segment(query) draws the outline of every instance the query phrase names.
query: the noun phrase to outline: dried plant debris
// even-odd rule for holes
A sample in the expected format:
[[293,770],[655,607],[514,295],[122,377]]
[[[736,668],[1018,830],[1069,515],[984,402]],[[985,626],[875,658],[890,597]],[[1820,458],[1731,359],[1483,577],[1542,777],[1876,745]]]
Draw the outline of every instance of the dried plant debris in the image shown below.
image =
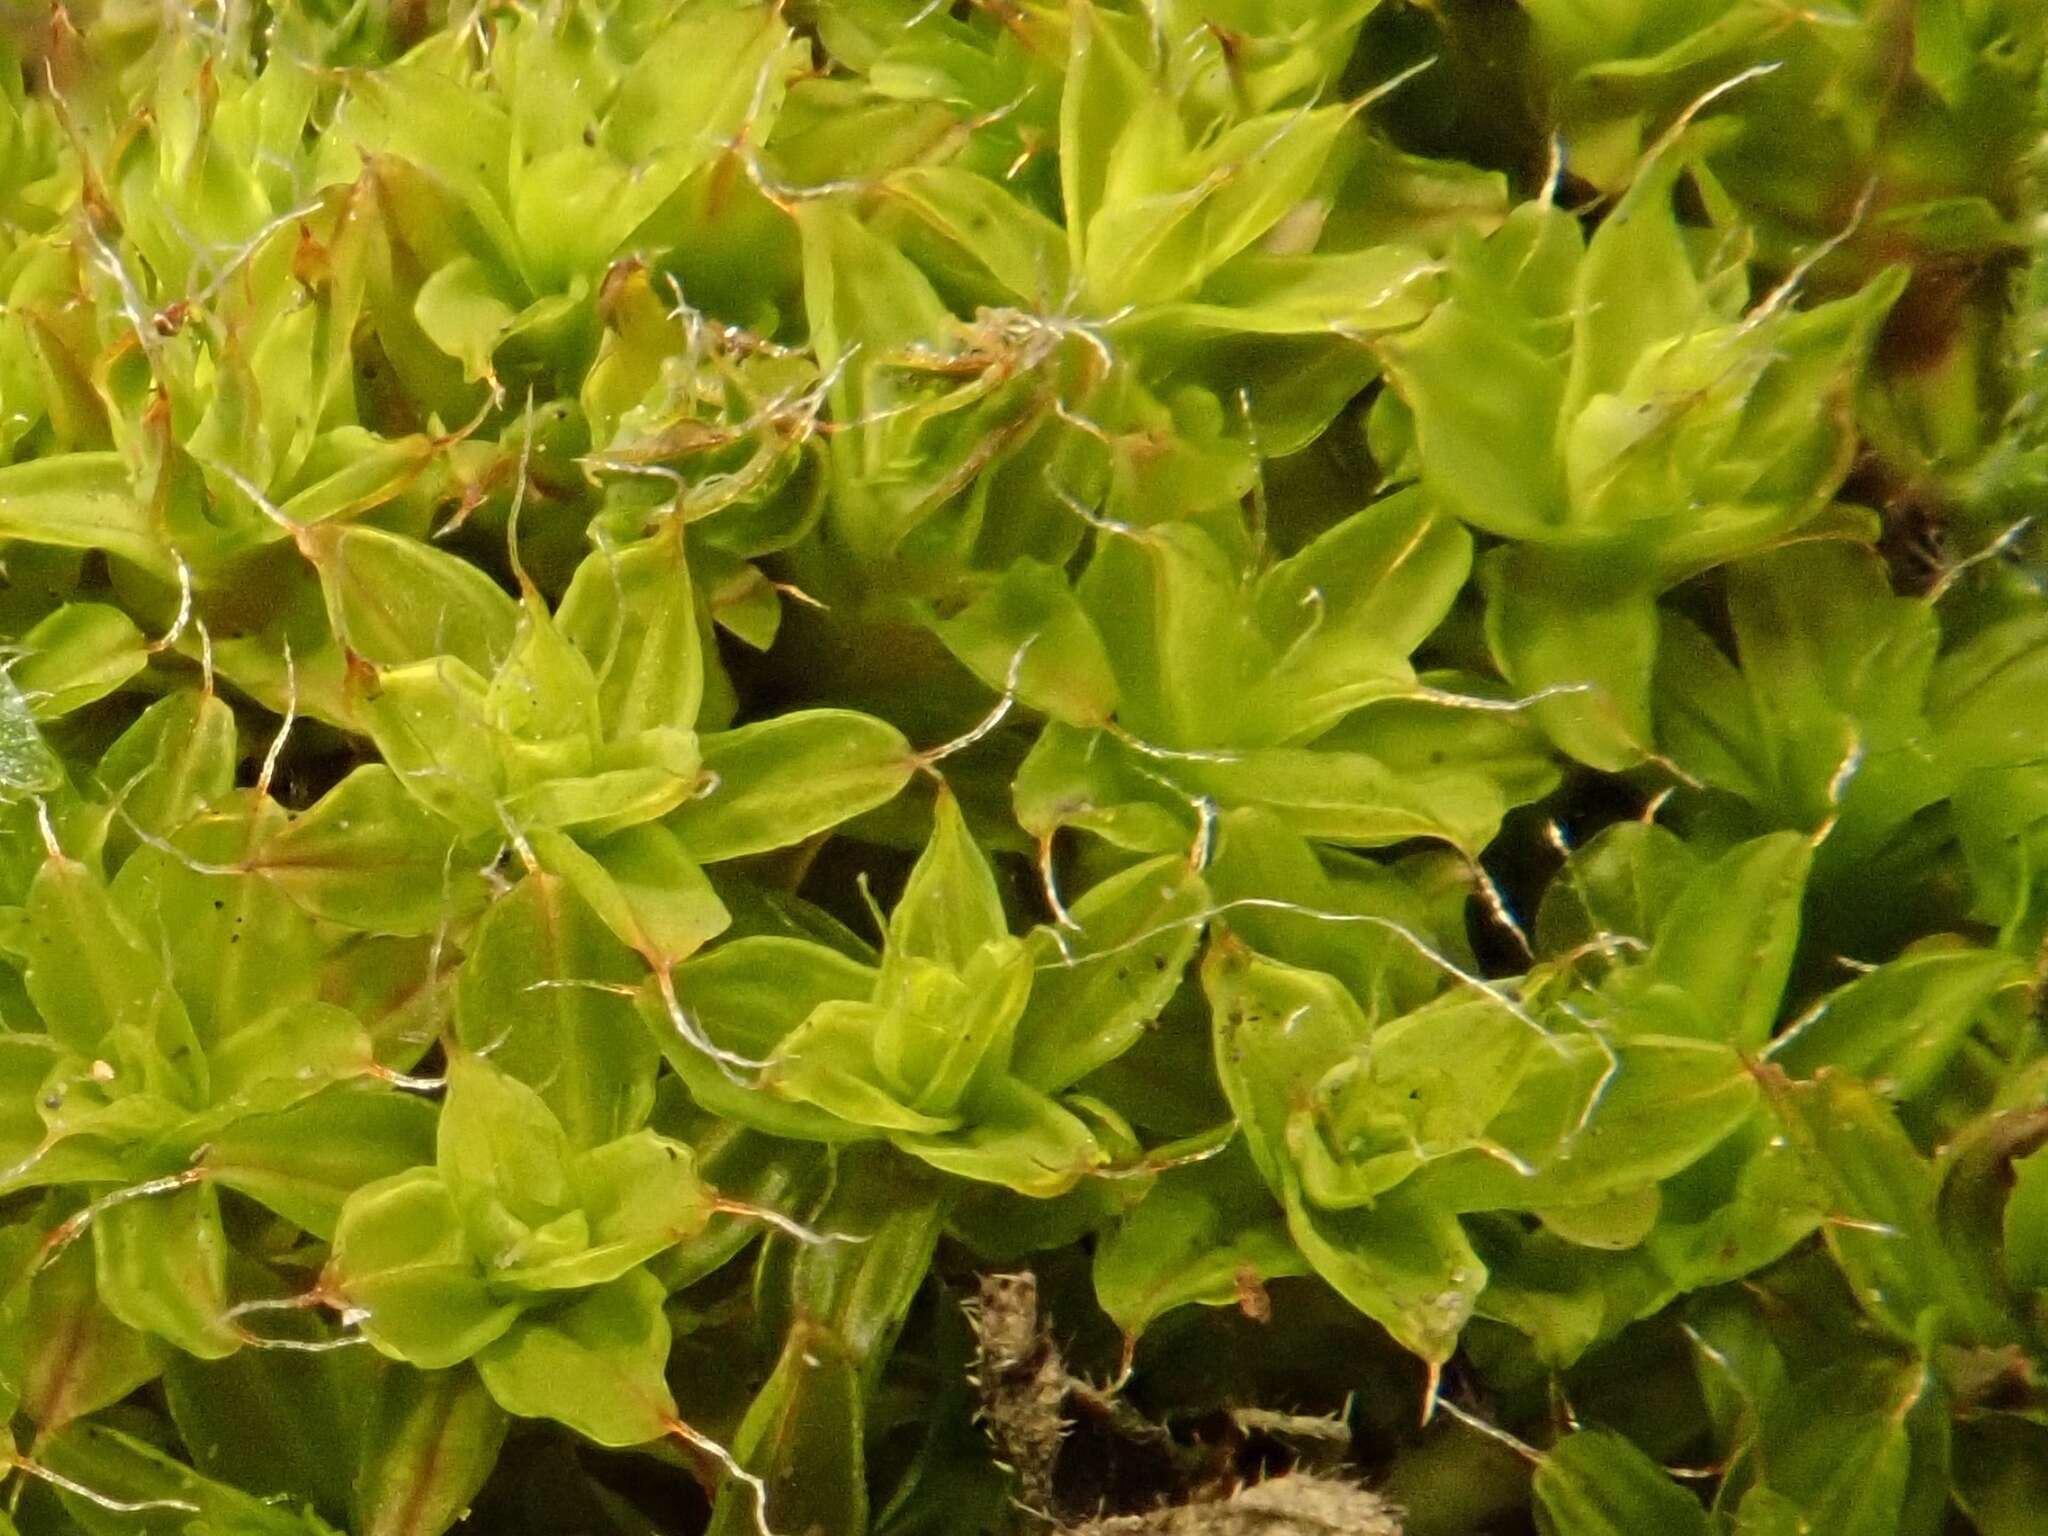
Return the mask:
[[1374,1494],[1347,1483],[1306,1474],[1285,1474],[1241,1489],[1225,1498],[1062,1527],[1062,1536],[1402,1536],[1398,1513]]
[[[1003,1464],[1015,1473],[1020,1505],[1060,1533],[1203,1536],[1207,1533],[1290,1536],[1342,1531],[1368,1536],[1398,1536],[1399,1524],[1385,1502],[1341,1479],[1296,1471],[1241,1485],[1232,1453],[1253,1436],[1310,1446],[1309,1457],[1341,1457],[1351,1436],[1343,1421],[1254,1409],[1230,1413],[1223,1422],[1236,1433],[1212,1445],[1183,1444],[1118,1397],[1069,1374],[1048,1325],[1039,1313],[1037,1277],[1027,1271],[984,1274],[968,1308],[977,1343],[973,1379],[980,1401],[980,1419]],[[1113,1494],[1131,1512],[1103,1515],[1102,1508]],[[1143,1460],[1149,1478],[1133,1471],[1132,1459]]]
[[1019,1507],[1047,1521],[1061,1511],[1141,1504],[1214,1474],[1215,1456],[1201,1448],[1180,1445],[1166,1428],[1147,1419],[1120,1396],[1071,1373],[1038,1304],[1038,1281],[1030,1271],[982,1275],[977,1297],[968,1305],[978,1347],[972,1377],[979,1401],[978,1417],[1001,1463],[1015,1474]]
[[1053,1509],[1055,1467],[1070,1425],[1065,1413],[1071,1382],[1060,1351],[1039,1315],[1037,1277],[1027,1272],[984,1274],[976,1297],[968,1303],[977,1346],[971,1381],[979,1397],[978,1416],[1000,1463],[1016,1475],[1019,1501],[1033,1511]]

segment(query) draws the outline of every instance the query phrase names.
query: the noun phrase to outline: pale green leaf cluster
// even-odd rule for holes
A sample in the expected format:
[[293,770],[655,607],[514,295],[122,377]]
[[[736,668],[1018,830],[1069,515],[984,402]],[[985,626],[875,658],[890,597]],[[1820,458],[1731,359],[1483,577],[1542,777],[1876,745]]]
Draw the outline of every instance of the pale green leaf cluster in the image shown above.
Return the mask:
[[[0,9],[0,1534],[726,1536],[1007,1536],[1146,1515],[1194,1531],[1255,1468],[1371,1480],[1417,1536],[2028,1536],[2048,1519],[2048,722],[2046,9],[2041,0],[975,0],[77,1]],[[1005,1437],[1017,1392],[1051,1393],[1053,1463],[1020,1467]],[[1048,1320],[992,1318],[976,1277],[1028,1269]]]

